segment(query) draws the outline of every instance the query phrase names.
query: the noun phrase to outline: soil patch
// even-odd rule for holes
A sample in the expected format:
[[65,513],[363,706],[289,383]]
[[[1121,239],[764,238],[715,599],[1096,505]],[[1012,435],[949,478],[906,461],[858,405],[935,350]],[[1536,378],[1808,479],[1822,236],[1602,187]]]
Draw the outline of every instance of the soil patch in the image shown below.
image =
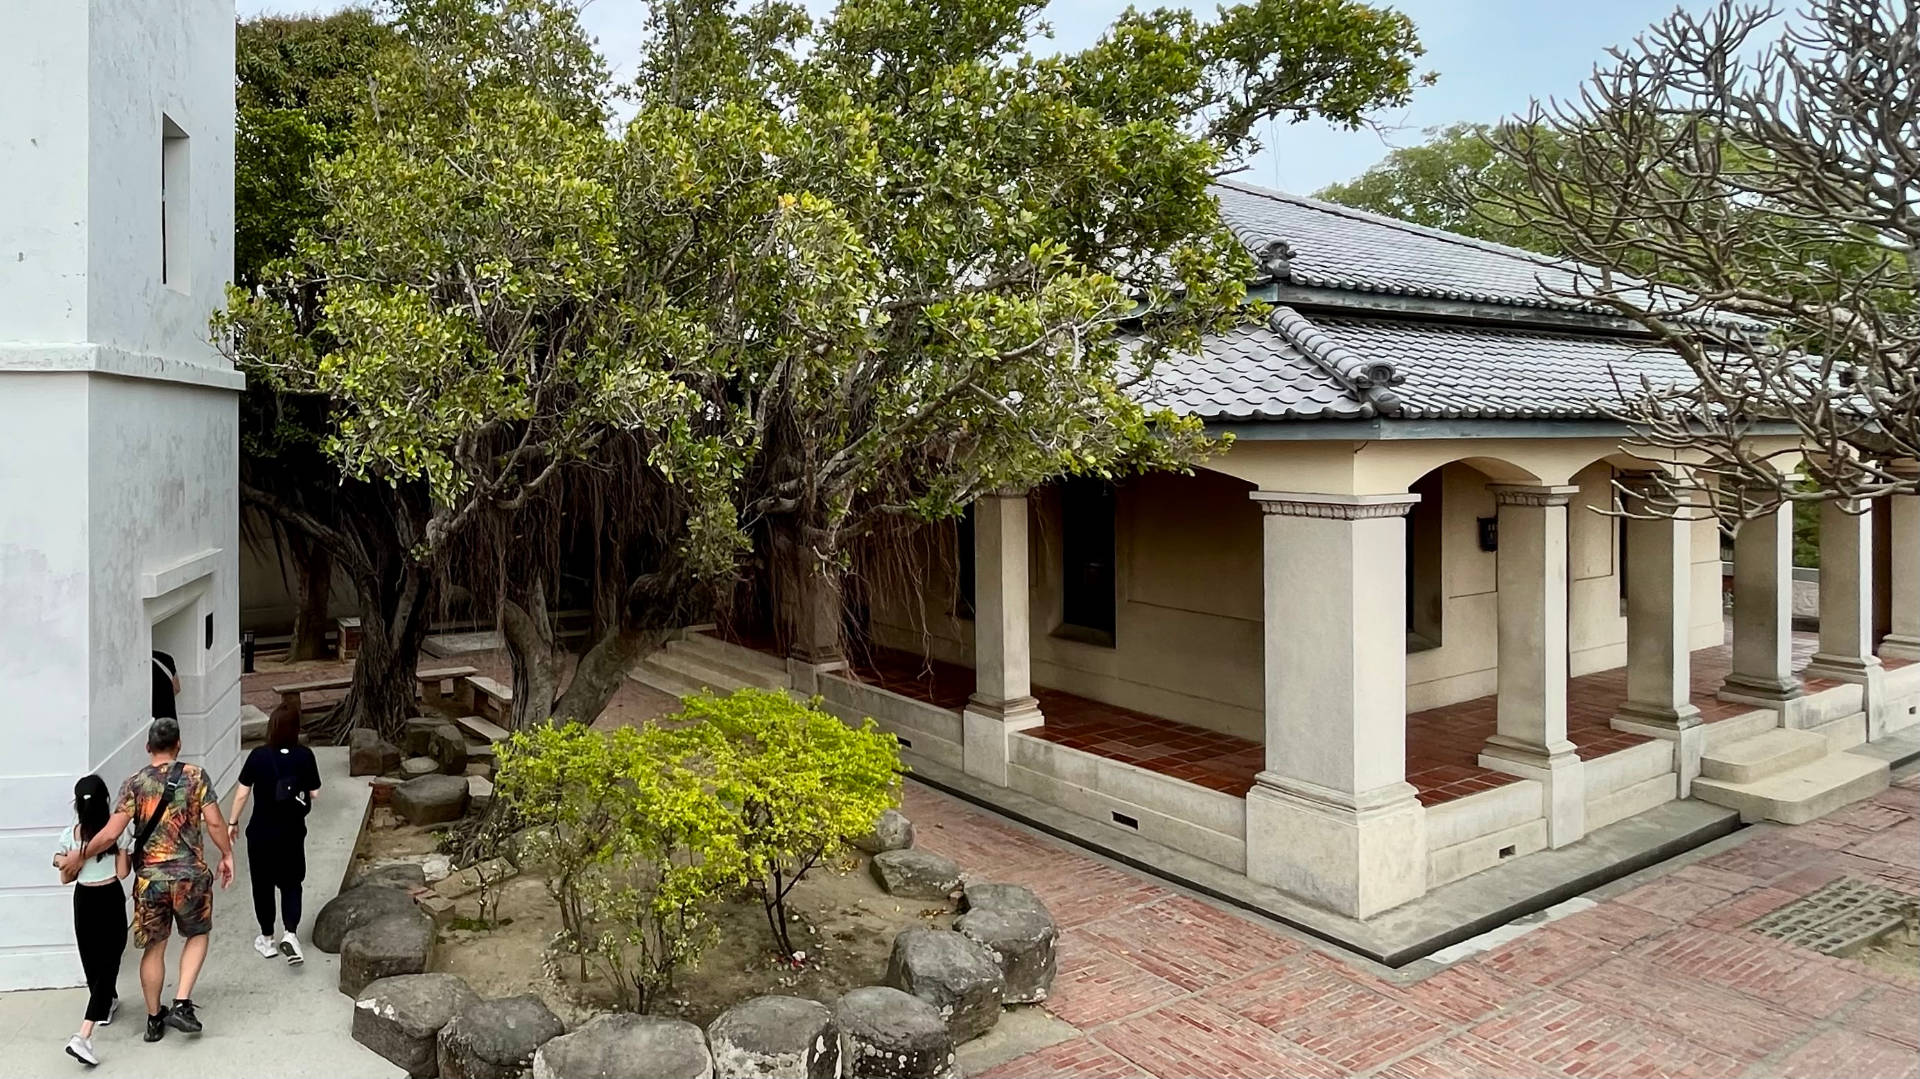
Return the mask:
[[[831,1003],[848,989],[882,983],[894,937],[908,927],[950,928],[955,915],[944,904],[891,897],[872,879],[865,858],[850,857],[837,864],[818,867],[788,896],[794,943],[806,956],[797,967],[777,960],[759,901],[746,897],[724,904],[716,913],[716,934],[694,968],[682,970],[670,998],[654,1013],[682,1017],[703,1026],[731,1005],[758,994],[780,993]],[[615,1007],[616,995],[597,970],[582,980],[577,962],[552,948],[561,924],[540,875],[523,873],[500,888],[495,908],[483,913],[478,893],[457,899],[453,919],[443,922],[432,970],[461,975],[485,998],[529,992],[540,996],[570,1027]],[[434,852],[440,834],[430,829],[390,825],[379,814],[363,835],[355,867]]]

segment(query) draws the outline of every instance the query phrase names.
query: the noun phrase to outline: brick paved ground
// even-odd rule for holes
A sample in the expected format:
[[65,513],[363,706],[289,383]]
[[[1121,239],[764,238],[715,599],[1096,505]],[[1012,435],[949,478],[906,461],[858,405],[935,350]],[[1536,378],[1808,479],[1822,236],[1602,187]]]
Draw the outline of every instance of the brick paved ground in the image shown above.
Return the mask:
[[1797,829],[1762,825],[1742,842],[1421,980],[1326,951],[1307,938],[1219,907],[912,783],[905,808],[917,825],[920,846],[955,858],[975,871],[1031,887],[1050,905],[1062,927],[1059,976],[1046,1009],[1079,1030],[1077,1036],[989,1071],[996,1077],[1476,1076],[1920,1076],[1920,971],[1902,975],[1770,941],[1743,930],[1754,919],[1846,875],[1920,896],[1920,776],[1909,775],[1884,794]]

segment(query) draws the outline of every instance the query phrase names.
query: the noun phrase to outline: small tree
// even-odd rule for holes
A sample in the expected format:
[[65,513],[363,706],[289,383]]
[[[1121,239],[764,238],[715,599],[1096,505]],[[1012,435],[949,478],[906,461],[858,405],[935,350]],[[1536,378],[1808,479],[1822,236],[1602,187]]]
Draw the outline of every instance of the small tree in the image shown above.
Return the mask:
[[867,831],[883,811],[898,804],[900,762],[895,739],[877,730],[870,718],[856,728],[821,710],[798,703],[784,693],[743,688],[724,698],[706,694],[688,698],[679,719],[704,727],[725,740],[726,752],[714,762],[714,777],[723,797],[739,815],[741,845],[752,886],[762,902],[774,941],[785,959],[794,955],[786,904],[789,893],[817,863],[841,850],[847,837]]
[[695,961],[711,935],[711,907],[744,879],[744,864],[731,811],[709,779],[712,762],[726,755],[718,733],[700,728],[624,728],[607,734],[570,724],[519,732],[501,748],[495,799],[531,828],[521,846],[522,859],[541,864],[562,921],[561,945],[576,958],[583,981],[591,963],[606,975],[624,1006],[647,1012],[671,986],[677,970]]

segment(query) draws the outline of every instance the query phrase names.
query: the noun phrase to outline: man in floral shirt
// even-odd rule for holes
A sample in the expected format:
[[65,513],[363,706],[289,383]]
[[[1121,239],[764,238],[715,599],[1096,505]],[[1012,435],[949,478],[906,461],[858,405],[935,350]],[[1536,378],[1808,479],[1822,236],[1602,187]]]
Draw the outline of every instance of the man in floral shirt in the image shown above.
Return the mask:
[[[199,766],[179,761],[180,735],[178,720],[163,717],[154,719],[146,742],[151,762],[124,782],[112,817],[85,847],[69,856],[79,861],[113,845],[130,823],[134,826],[133,942],[143,950],[139,972],[148,1015],[145,1041],[159,1041],[168,1026],[196,1035],[202,1028],[190,996],[206,956],[212,921],[212,875],[200,851],[204,838],[210,837],[221,852],[218,872],[222,889],[230,885],[234,873],[229,834],[205,772]],[[175,1001],[169,1008],[159,1002],[165,979],[165,946],[176,924],[185,939]]]

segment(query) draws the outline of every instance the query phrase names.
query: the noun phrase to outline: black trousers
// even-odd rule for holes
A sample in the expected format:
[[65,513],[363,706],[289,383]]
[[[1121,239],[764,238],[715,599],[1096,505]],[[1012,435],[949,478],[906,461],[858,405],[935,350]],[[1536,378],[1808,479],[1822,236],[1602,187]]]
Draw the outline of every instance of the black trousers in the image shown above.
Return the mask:
[[107,1018],[117,993],[117,978],[128,935],[126,892],[118,880],[106,884],[73,886],[75,934],[89,996],[84,1018],[95,1023]]
[[304,835],[282,836],[248,834],[247,843],[251,888],[256,918],[263,935],[272,936],[275,919],[275,894],[278,893],[281,922],[288,931],[297,930],[301,915],[301,888],[305,874]]

